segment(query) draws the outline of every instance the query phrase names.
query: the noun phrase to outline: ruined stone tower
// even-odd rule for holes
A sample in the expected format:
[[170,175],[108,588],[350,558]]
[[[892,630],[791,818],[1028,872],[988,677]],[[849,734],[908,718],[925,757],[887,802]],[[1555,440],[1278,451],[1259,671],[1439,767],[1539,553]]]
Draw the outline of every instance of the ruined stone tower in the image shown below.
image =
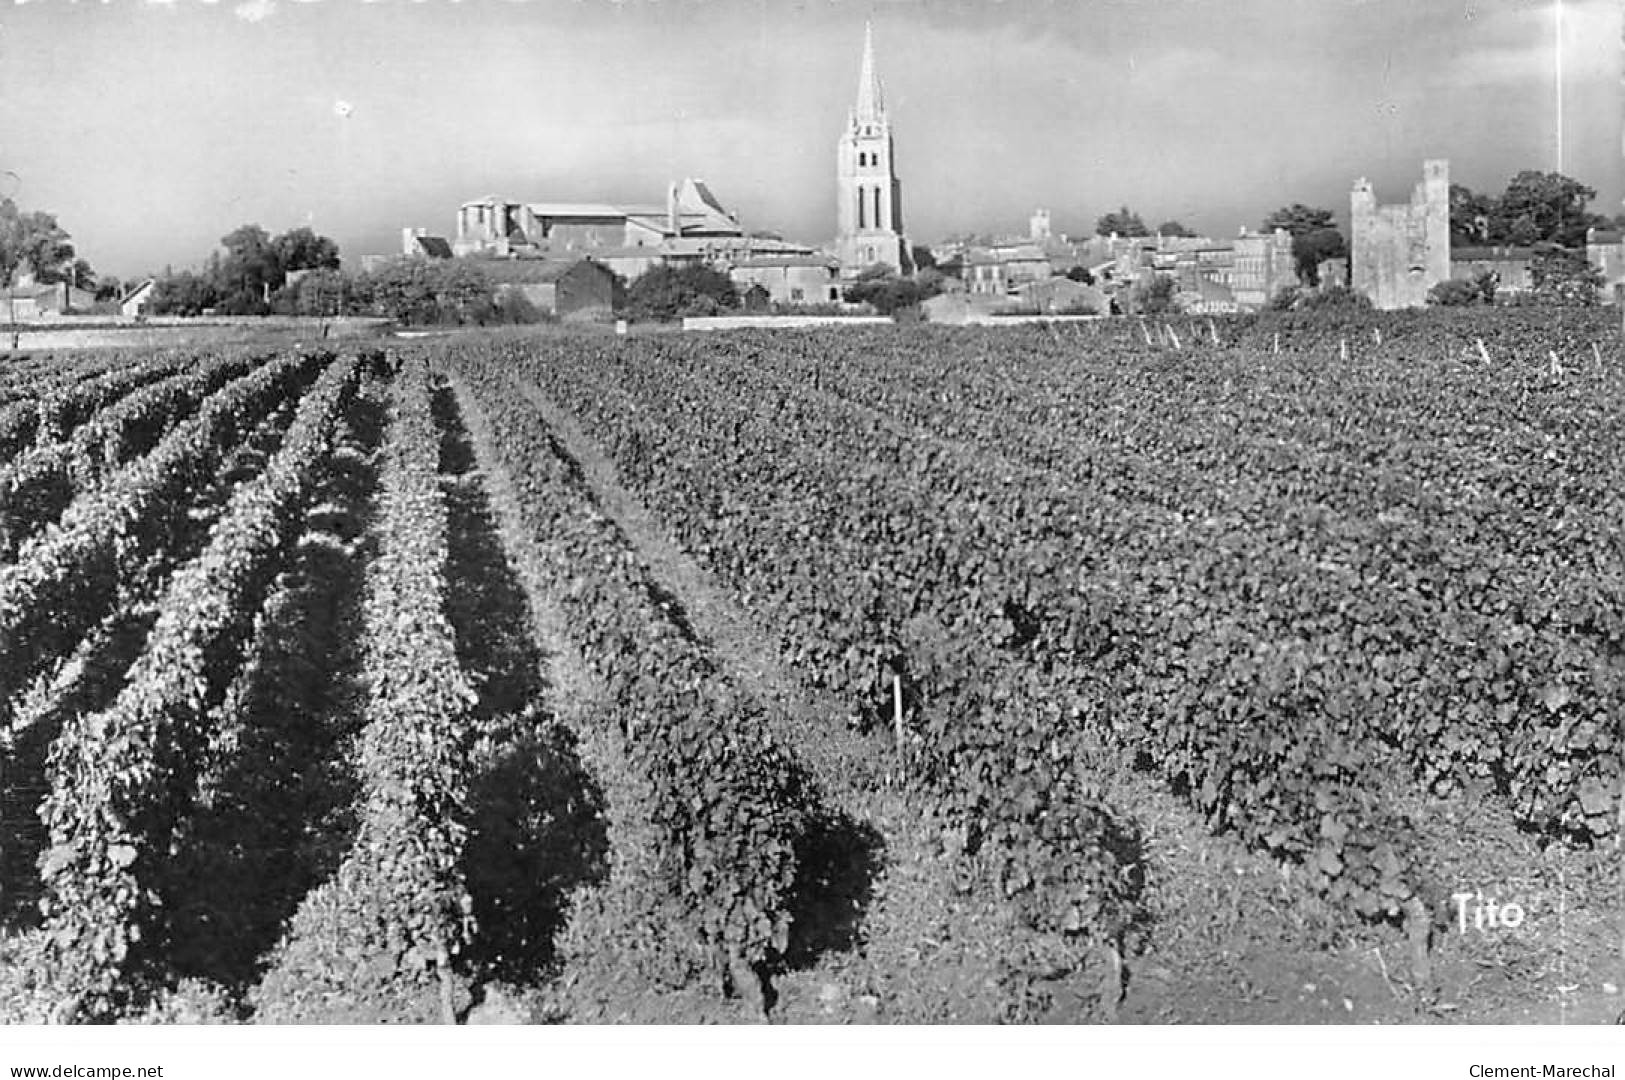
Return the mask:
[[1414,189],[1409,203],[1378,205],[1371,184],[1363,178],[1355,183],[1351,196],[1351,271],[1353,288],[1369,297],[1379,310],[1424,306],[1431,287],[1450,278],[1449,164],[1443,159],[1424,161],[1423,179]]
[[850,112],[848,126],[837,147],[837,254],[843,276],[854,276],[871,265],[886,264],[902,272],[911,271],[903,231],[899,180],[895,171],[892,135],[874,62],[871,29],[866,25],[863,56],[855,106]]

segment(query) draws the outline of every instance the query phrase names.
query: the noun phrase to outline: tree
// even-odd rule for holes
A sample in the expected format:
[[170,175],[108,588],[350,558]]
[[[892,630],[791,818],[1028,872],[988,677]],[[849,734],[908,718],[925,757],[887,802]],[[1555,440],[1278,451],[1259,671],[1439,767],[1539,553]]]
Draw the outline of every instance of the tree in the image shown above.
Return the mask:
[[69,235],[58,223],[54,215],[40,211],[22,212],[10,198],[0,200],[0,275],[8,286],[20,272],[31,272],[42,282],[58,281],[71,265],[75,254]]
[[912,245],[910,249],[910,256],[916,272],[934,268],[938,265],[933,251],[926,245]]
[[844,292],[849,302],[870,304],[878,314],[893,317],[913,309],[940,290],[940,279],[913,280],[898,277],[887,268],[879,267],[864,271]]
[[533,324],[551,320],[550,316],[538,309],[525,293],[519,288],[510,286],[500,290],[496,298],[495,311],[495,321],[502,324],[517,325]]
[[1066,271],[1064,276],[1068,279],[1073,281],[1091,285],[1095,284],[1095,278],[1092,272],[1086,267],[1080,264],[1069,267]]
[[495,293],[491,281],[477,263],[469,260],[452,260],[427,262],[428,275],[438,309],[437,321],[462,325],[481,325],[494,320],[496,314]]
[[1158,226],[1156,231],[1160,236],[1179,238],[1196,236],[1195,233],[1176,220],[1169,220]]
[[270,234],[258,225],[244,225],[221,238],[221,244],[225,251],[225,257],[211,264],[211,274],[215,279],[215,286],[220,295],[219,308],[226,314],[255,315],[268,313],[269,307],[267,300],[269,292],[282,287],[285,277],[279,264]]
[[1373,306],[1370,298],[1364,294],[1341,285],[1304,293],[1300,295],[1295,306],[1296,310],[1309,311],[1336,310],[1370,310]]
[[1303,288],[1298,285],[1284,285],[1268,300],[1267,311],[1282,312],[1294,310],[1299,303],[1303,295]]
[[1482,270],[1471,279],[1453,279],[1440,282],[1431,288],[1427,296],[1427,304],[1437,306],[1464,306],[1494,303],[1499,283],[1499,274],[1490,270]]
[[392,260],[363,276],[357,283],[358,298],[375,314],[397,320],[407,325],[431,324],[440,320],[440,309],[428,263],[418,260]]
[[741,300],[744,310],[753,314],[767,313],[771,308],[772,302],[770,292],[758,282],[751,285],[743,294]]
[[281,234],[272,243],[272,249],[277,263],[283,273],[307,269],[336,269],[340,266],[339,250],[335,242],[328,237],[317,235],[309,227],[299,227]]
[[149,305],[152,314],[164,315],[195,316],[215,307],[220,299],[213,283],[207,276],[184,271],[179,274],[167,273],[156,281]]
[[1587,204],[1597,195],[1594,189],[1559,173],[1524,170],[1516,174],[1492,209],[1490,233],[1495,242],[1528,245],[1545,242],[1567,247],[1583,247],[1588,228],[1607,225],[1607,219],[1587,211]]
[[1262,230],[1267,233],[1283,228],[1292,236],[1295,267],[1299,281],[1310,287],[1319,286],[1319,266],[1324,260],[1343,257],[1348,253],[1343,234],[1336,228],[1332,211],[1295,203],[1275,211],[1264,220]]
[[1463,185],[1452,183],[1449,190],[1450,226],[1452,246],[1468,246],[1483,245],[1490,242],[1490,230],[1495,211],[1495,199],[1475,192]]
[[1429,291],[1426,298],[1428,306],[1456,307],[1476,305],[1483,302],[1482,294],[1473,282],[1463,279],[1451,279],[1436,283]]
[[1141,314],[1163,314],[1175,310],[1176,285],[1171,277],[1157,276],[1147,284],[1136,289],[1134,293],[1134,309]]
[[88,291],[93,293],[97,291],[97,274],[86,259],[80,257],[74,259],[64,278],[77,288]]
[[360,291],[354,278],[336,269],[318,268],[302,276],[272,295],[271,308],[274,313],[307,316],[334,316],[354,313],[360,306]]
[[689,315],[706,315],[739,307],[739,295],[727,275],[704,265],[694,264],[681,267],[656,266],[632,282],[627,292],[627,309],[635,317],[660,320],[670,320]]
[[1278,312],[1293,311],[1311,312],[1369,310],[1372,306],[1370,299],[1363,294],[1342,285],[1334,285],[1326,288],[1311,290],[1299,285],[1288,285],[1281,288],[1268,302],[1267,310]]
[[1604,279],[1601,271],[1588,260],[1583,250],[1570,250],[1555,244],[1538,245],[1531,267],[1534,295],[1538,302],[1567,306],[1593,306],[1597,304]]
[[1130,211],[1125,204],[1117,210],[1106,214],[1097,219],[1096,233],[1101,236],[1109,236],[1115,234],[1125,237],[1143,237],[1151,235],[1139,215]]
[[[372,272],[348,279],[348,309],[357,312],[367,311],[411,325],[450,324],[473,325],[530,320],[534,309],[520,294],[498,294],[485,270],[474,260],[429,261],[403,258],[386,263]],[[347,276],[323,269],[305,276],[286,292],[303,297],[306,281],[321,295],[336,282],[343,282]]]

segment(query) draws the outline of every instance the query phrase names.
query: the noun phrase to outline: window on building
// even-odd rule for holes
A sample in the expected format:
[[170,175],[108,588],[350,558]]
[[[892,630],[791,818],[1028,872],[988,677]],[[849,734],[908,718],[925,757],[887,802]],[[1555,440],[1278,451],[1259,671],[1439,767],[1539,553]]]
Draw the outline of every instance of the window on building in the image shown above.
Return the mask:
[[792,302],[801,302],[804,298],[804,290],[799,287],[792,287],[790,291],[790,298]]
[[828,292],[828,297],[830,301],[839,301],[839,288],[836,286],[830,286]]
[[874,220],[877,227],[883,227],[884,222],[881,211],[881,192],[879,187],[873,188],[874,212]]
[[866,211],[866,200],[864,196],[864,191],[861,187],[857,190],[858,202],[858,228],[862,229],[867,227]]

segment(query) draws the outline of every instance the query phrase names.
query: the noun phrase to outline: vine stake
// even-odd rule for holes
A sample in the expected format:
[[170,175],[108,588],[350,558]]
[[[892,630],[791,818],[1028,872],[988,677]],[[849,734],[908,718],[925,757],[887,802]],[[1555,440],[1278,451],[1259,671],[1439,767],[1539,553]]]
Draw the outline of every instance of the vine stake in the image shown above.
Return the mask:
[[903,707],[900,680],[900,676],[893,674],[894,725],[894,731],[896,750],[898,758],[900,774],[906,778],[906,763],[904,733]]
[[1418,988],[1426,992],[1431,984],[1431,969],[1430,950],[1432,931],[1431,919],[1426,906],[1420,897],[1412,895],[1404,904],[1405,928],[1410,940],[1414,981]]
[[442,1024],[457,1025],[457,1020],[453,977],[449,952],[444,942],[437,942],[436,964]]
[[[1619,808],[1617,814],[1615,838],[1614,844],[1616,853],[1618,859],[1622,850],[1622,841],[1625,841],[1625,778],[1622,778],[1622,788],[1618,801]],[[1625,907],[1622,907],[1621,922],[1621,941],[1620,950],[1621,960],[1625,962]]]

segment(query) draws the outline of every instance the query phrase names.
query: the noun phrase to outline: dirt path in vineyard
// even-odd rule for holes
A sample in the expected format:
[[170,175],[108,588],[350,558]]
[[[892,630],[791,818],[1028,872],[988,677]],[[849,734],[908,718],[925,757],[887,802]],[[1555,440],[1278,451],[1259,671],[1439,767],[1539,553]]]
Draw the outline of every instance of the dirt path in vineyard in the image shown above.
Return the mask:
[[[996,981],[1006,941],[985,932],[1002,918],[982,900],[955,896],[944,877],[937,843],[887,776],[893,761],[887,741],[851,733],[838,706],[817,696],[787,669],[760,630],[671,539],[661,524],[620,483],[613,466],[572,420],[533,386],[519,389],[543,417],[567,455],[576,463],[600,510],[614,521],[699,637],[707,643],[726,678],[761,704],[773,730],[807,769],[819,802],[835,819],[811,853],[816,881],[812,905],[797,912],[798,939],[792,941],[791,969],[775,980],[774,1020],[789,1022],[939,1021],[982,1022],[999,1019],[989,985]],[[716,1010],[690,998],[632,990],[633,1002],[581,1012],[583,984],[596,979],[566,971],[562,983],[573,984],[573,1018],[593,1020],[623,1018],[671,1022],[704,1017]]]

